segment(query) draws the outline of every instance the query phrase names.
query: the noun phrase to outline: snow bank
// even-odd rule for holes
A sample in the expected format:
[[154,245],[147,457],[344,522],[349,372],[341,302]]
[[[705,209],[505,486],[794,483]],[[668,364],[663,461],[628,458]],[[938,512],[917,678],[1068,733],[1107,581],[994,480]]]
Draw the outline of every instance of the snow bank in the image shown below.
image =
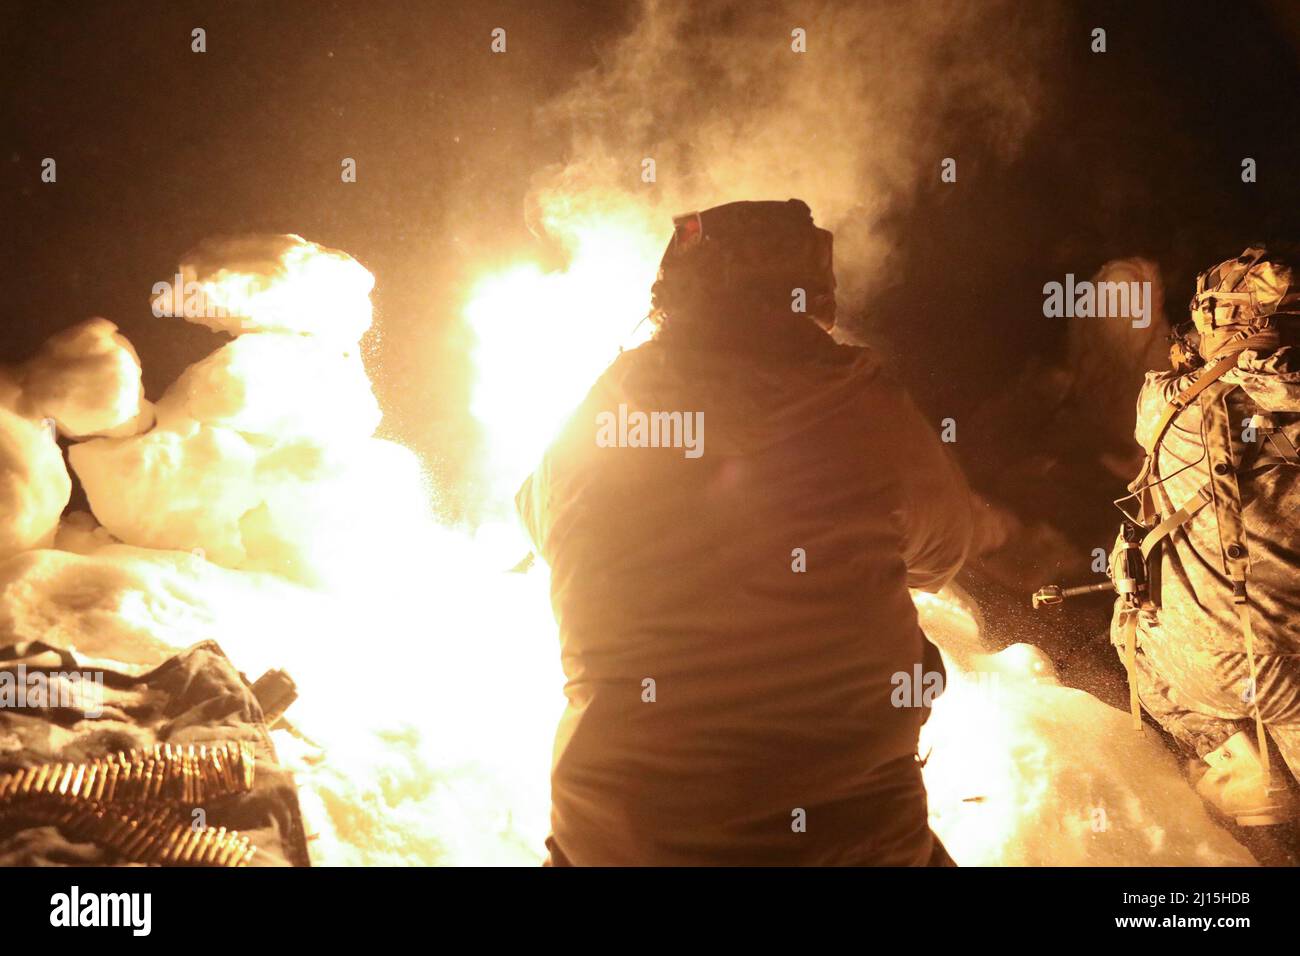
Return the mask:
[[70,499],[71,483],[60,449],[50,428],[43,422],[31,421],[0,406],[0,517],[0,560],[30,549],[49,546],[53,542],[60,516]]
[[82,516],[71,518],[60,537],[87,553],[34,550],[0,565],[0,642],[40,638],[94,660],[120,661],[141,672],[199,640],[214,639],[250,679],[273,667],[286,667],[302,693],[287,715],[303,737],[279,729],[273,735],[282,760],[295,771],[314,862],[325,865],[535,865],[541,858],[549,811],[550,739],[562,708],[561,681],[544,575],[505,574],[470,538],[429,527],[421,542],[422,563],[396,568],[386,585],[358,597],[309,589],[273,575],[223,569],[197,555],[112,544]]
[[186,370],[166,392],[156,408],[159,420],[164,427],[190,420],[206,425],[218,426],[253,436],[308,436],[322,440],[370,437],[382,417],[358,350],[299,336],[262,333],[241,336]]
[[122,542],[149,548],[203,552],[211,561],[229,568],[278,573],[293,580],[321,587],[362,587],[376,565],[373,554],[387,546],[395,528],[427,510],[427,494],[418,460],[402,446],[376,439],[317,442],[308,437],[284,437],[266,441],[231,429],[185,420],[132,439],[96,441],[71,447],[68,457],[86,491],[94,515]]
[[950,673],[946,693],[936,701],[931,718],[923,729],[920,752],[929,755],[924,773],[930,800],[931,825],[960,865],[1160,866],[1253,865],[1253,857],[1211,819],[1184,779],[1178,762],[1152,732],[1136,733],[1128,715],[1083,692],[1058,685],[1052,666],[1037,649],[1021,644],[991,655],[984,650],[976,619],[958,594],[915,595],[924,630],[942,650]]
[[205,306],[240,307],[238,323],[229,324],[221,314],[208,325],[226,331],[261,330],[235,339],[185,371],[157,403],[157,425],[142,436],[80,443],[69,450],[69,461],[83,485],[96,518],[115,538],[138,547],[199,552],[223,567],[276,573],[300,582],[323,587],[363,586],[393,532],[428,510],[428,493],[417,458],[399,445],[371,438],[381,416],[360,357],[357,341],[371,323],[370,274],[351,257],[290,235],[203,242],[182,267],[182,274],[202,286]]
[[71,482],[55,430],[69,437],[133,434],[148,423],[152,413],[143,397],[140,363],[135,351],[112,323],[95,317],[52,336],[30,360],[16,367],[0,370],[0,560],[53,542],[61,515],[71,496]]
[[54,419],[63,435],[74,439],[103,435],[121,436],[135,434],[150,425],[150,411],[144,399],[141,364],[135,349],[114,324],[103,318],[92,318],[54,335],[17,373],[22,395],[18,410],[32,419]]
[[346,344],[357,343],[371,325],[369,295],[374,283],[373,275],[348,254],[310,242],[297,235],[254,235],[205,240],[183,257],[177,281],[159,290],[154,300],[155,314],[177,316],[220,332],[236,335],[253,330],[306,334]]
[[[102,544],[81,554],[52,550],[33,550],[0,564],[0,642],[42,640],[95,657],[124,662],[143,670],[161,663],[178,650],[212,638],[225,645],[227,635],[240,635],[238,643],[253,646],[282,647],[287,635],[301,635],[309,620],[322,615],[319,595],[273,576],[226,571],[190,553],[149,550],[116,544]],[[90,545],[94,534],[81,538],[82,546]],[[75,519],[85,533],[84,519]]]
[[[51,436],[17,419],[23,435],[47,448],[18,447],[7,457],[29,472],[57,465],[65,493],[44,507],[42,536],[21,540],[16,551],[56,543],[61,550],[28,550],[0,564],[0,640],[42,639],[141,670],[200,640],[214,639],[251,678],[274,666],[288,669],[302,692],[290,715],[309,740],[276,730],[277,745],[298,774],[314,859],[321,864],[539,863],[548,815],[550,737],[562,706],[561,680],[544,580],[503,573],[527,548],[509,534],[473,539],[435,526],[422,470],[408,449],[373,437],[380,415],[356,342],[370,324],[370,275],[351,258],[292,236],[203,243],[180,269],[186,282],[198,283],[202,295],[173,299],[186,317],[239,336],[186,370],[157,402],[155,424],[144,434],[81,441],[68,450],[93,512],[68,514],[55,535],[55,524],[67,501],[67,474]],[[27,472],[16,490],[31,497],[42,486]],[[108,388],[87,367],[86,394]],[[17,386],[0,382],[0,400],[20,395]]]

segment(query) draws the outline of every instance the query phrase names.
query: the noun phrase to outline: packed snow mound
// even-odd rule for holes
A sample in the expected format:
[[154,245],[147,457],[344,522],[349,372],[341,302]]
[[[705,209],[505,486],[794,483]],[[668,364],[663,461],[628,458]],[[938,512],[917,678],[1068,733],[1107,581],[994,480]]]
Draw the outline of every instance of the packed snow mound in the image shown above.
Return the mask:
[[102,435],[122,436],[138,433],[150,424],[150,411],[143,392],[141,363],[134,348],[111,321],[94,317],[62,331],[47,340],[37,354],[17,370],[16,383],[22,392],[15,409],[29,418],[54,420],[62,434],[73,439]]
[[277,574],[311,586],[364,588],[372,573],[388,573],[372,558],[429,508],[429,493],[418,458],[400,445],[372,437],[382,417],[355,343],[370,325],[372,275],[349,256],[291,235],[207,240],[186,258],[180,273],[202,290],[203,306],[216,308],[214,329],[244,333],[187,369],[158,401],[155,427],[140,436],[82,442],[69,449],[69,460],[84,488],[94,516],[115,539],[136,547],[197,552],[223,567]]
[[923,770],[930,801],[931,825],[959,865],[1072,866],[1253,866],[1254,858],[1215,823],[1187,783],[1177,762],[1152,731],[1135,732],[1127,715],[1084,692],[1058,685],[1052,663],[1038,649],[1019,643],[994,654],[983,652],[977,623],[955,595],[915,595],[924,630],[944,654],[950,677],[922,732],[920,754],[929,756]]
[[121,543],[96,521],[92,513],[81,511],[65,512],[59,526],[53,545],[56,550],[86,556],[106,546]]
[[202,552],[210,561],[229,568],[271,572],[314,586],[363,586],[376,566],[372,554],[387,547],[395,530],[429,509],[422,467],[412,452],[390,441],[370,438],[265,438],[185,419],[128,440],[101,439],[72,446],[68,457],[86,492],[93,513],[115,538],[138,547]]
[[163,428],[188,419],[256,436],[370,437],[382,417],[358,350],[316,340],[278,334],[250,334],[239,337],[187,369],[158,401],[157,414]]
[[190,553],[158,551],[111,544],[84,555],[52,550],[32,550],[0,564],[0,643],[40,640],[94,657],[145,668],[156,666],[184,647],[234,631],[245,633],[249,642],[281,646],[287,634],[299,634],[316,612],[316,595],[273,576],[225,571]]
[[155,314],[178,316],[196,324],[234,335],[257,330],[313,335],[346,344],[357,344],[371,325],[370,292],[374,283],[373,275],[348,254],[307,241],[298,235],[264,235],[206,239],[183,257],[179,272],[180,286],[161,284],[154,299]]
[[53,542],[61,514],[70,500],[71,481],[52,428],[45,422],[28,420],[0,406],[0,560],[33,548],[45,547]]

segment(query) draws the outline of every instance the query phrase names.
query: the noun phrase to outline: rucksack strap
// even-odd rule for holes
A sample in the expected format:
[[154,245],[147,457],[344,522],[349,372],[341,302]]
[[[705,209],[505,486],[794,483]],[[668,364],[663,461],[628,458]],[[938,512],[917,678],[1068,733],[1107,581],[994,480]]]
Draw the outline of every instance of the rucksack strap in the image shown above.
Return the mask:
[[1292,439],[1280,430],[1265,433],[1266,439],[1273,448],[1277,457],[1287,464],[1300,465],[1300,453]]
[[1138,475],[1130,485],[1130,490],[1137,497],[1140,523],[1147,525],[1155,519],[1158,512],[1151,497],[1152,477],[1158,478],[1156,464],[1163,437],[1179,414],[1209,388],[1236,366],[1240,353],[1248,349],[1276,344],[1275,333],[1271,330],[1253,333],[1243,330],[1241,338],[1231,339],[1226,343],[1213,363],[1202,370],[1199,376],[1170,400],[1157,422],[1150,450]]
[[1234,602],[1238,615],[1244,640],[1244,644],[1250,678],[1250,702],[1253,710],[1256,738],[1266,790],[1272,790],[1271,768],[1267,734],[1259,704],[1258,671],[1254,643],[1254,633],[1249,599],[1244,580],[1234,581]]
[[[1161,541],[1188,522],[1202,509],[1214,500],[1210,482],[1206,482],[1188,499],[1168,517],[1159,522],[1143,539],[1140,547],[1144,559],[1148,558]],[[1239,470],[1238,474],[1251,474],[1281,465],[1291,465],[1300,466],[1300,459],[1261,454]]]

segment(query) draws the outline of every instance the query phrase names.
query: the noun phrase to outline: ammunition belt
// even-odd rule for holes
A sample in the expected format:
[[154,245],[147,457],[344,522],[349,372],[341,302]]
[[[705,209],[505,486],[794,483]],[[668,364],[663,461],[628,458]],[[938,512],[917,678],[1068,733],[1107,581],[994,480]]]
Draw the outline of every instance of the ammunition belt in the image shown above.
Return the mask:
[[227,828],[197,827],[186,821],[175,808],[164,804],[130,809],[92,804],[84,807],[32,803],[16,810],[15,815],[34,825],[55,825],[83,839],[91,840],[116,852],[129,862],[177,865],[238,867],[247,866],[256,854],[256,848],[247,837]]
[[185,748],[162,743],[147,750],[133,750],[79,763],[47,763],[0,775],[0,816],[12,816],[37,824],[53,824],[118,852],[131,862],[229,866],[245,866],[255,856],[255,847],[236,831],[193,826],[184,816],[183,809],[208,800],[250,792],[254,781],[254,751],[247,742],[229,742]]

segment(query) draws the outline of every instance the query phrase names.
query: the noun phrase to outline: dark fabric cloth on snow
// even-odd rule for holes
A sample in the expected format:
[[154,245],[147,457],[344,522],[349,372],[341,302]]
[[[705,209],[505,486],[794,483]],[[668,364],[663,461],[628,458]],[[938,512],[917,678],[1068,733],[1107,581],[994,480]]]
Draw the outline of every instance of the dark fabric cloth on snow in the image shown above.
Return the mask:
[[[198,643],[143,675],[134,676],[79,663],[74,653],[37,642],[0,647],[0,668],[16,674],[21,664],[27,675],[93,671],[102,675],[102,694],[85,692],[45,702],[48,706],[0,707],[0,774],[46,763],[82,763],[126,751],[152,748],[156,743],[183,746],[242,740],[252,745],[255,755],[254,787],[250,793],[208,800],[203,807],[207,827],[237,830],[258,848],[250,866],[310,866],[296,788],[291,773],[280,767],[258,703],[251,690],[215,642]],[[56,826],[23,826],[0,807],[0,865],[111,865],[123,862],[114,851],[63,832]],[[182,807],[182,817],[190,820],[193,807]]]

